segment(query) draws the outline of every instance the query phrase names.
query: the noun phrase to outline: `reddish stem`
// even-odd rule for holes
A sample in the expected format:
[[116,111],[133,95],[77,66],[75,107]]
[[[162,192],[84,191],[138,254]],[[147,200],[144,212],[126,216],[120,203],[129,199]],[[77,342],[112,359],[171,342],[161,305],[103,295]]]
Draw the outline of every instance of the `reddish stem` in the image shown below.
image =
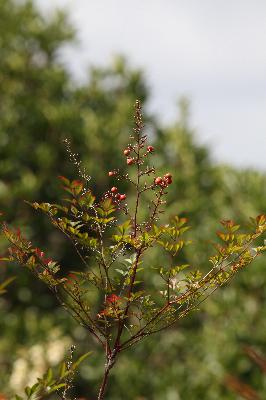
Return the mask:
[[107,363],[106,361],[105,368],[103,378],[98,394],[97,400],[103,400],[105,395],[110,371],[113,366],[114,366],[117,353],[117,352],[115,349],[107,358]]

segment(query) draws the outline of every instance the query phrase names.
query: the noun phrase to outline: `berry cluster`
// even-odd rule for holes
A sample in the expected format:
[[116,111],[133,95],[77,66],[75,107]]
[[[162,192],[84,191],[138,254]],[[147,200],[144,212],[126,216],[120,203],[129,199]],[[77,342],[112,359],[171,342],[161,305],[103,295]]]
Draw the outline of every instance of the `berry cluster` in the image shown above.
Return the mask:
[[168,174],[165,174],[163,178],[161,177],[156,177],[154,181],[155,185],[161,186],[163,189],[163,187],[167,187],[168,185],[172,184],[172,175],[170,173],[166,173]]
[[[135,150],[134,149],[133,147],[126,147],[128,148],[124,149],[123,153],[127,158],[127,165],[133,165],[136,161],[136,159],[135,158],[131,156],[131,152]],[[143,156],[147,156],[148,154],[153,152],[154,151],[154,147],[150,145],[148,146],[146,151],[143,155]],[[140,147],[144,147],[143,145]]]
[[[114,186],[114,187],[111,188],[109,192],[108,192],[110,196],[114,198],[118,201],[122,201],[126,199],[126,194],[122,194],[118,193],[118,188]],[[114,171],[110,171],[109,173],[109,177],[110,176],[116,175],[116,172]]]
[[[123,150],[123,154],[127,157],[126,158],[127,165],[141,164],[141,159],[138,152],[136,151],[135,146],[129,145]],[[155,186],[160,186],[161,188],[165,188],[172,184],[172,176],[170,173],[166,173],[163,177],[156,177],[152,186],[150,186],[151,188]],[[122,194],[118,193],[118,189],[114,185],[108,193],[111,197],[117,201],[122,201],[126,199],[126,194]],[[153,146],[150,145],[146,147],[146,150],[142,156],[145,157],[150,154],[155,150]],[[108,172],[109,177],[119,176],[119,171],[113,170]],[[145,143],[140,143],[142,144],[138,144],[139,148],[143,148]],[[144,173],[153,172],[154,174],[154,169],[150,169],[149,171]],[[133,157],[132,153],[136,153],[137,157]],[[146,138],[142,140],[146,140]]]

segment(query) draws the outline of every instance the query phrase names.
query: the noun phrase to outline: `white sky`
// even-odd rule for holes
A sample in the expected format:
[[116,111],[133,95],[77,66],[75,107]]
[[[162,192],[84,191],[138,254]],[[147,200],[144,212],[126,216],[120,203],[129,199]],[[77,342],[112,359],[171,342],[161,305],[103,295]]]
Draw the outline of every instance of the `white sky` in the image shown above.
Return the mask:
[[88,65],[108,65],[113,54],[121,53],[127,56],[132,66],[143,67],[153,96],[149,107],[166,122],[173,121],[177,112],[176,104],[179,96],[186,95],[191,101],[191,118],[199,139],[210,146],[216,159],[240,166],[253,166],[266,171],[266,0],[35,0],[45,12],[59,6],[66,6],[70,11],[70,17],[77,29],[80,43],[75,49],[66,49],[63,58],[77,79],[85,78]]

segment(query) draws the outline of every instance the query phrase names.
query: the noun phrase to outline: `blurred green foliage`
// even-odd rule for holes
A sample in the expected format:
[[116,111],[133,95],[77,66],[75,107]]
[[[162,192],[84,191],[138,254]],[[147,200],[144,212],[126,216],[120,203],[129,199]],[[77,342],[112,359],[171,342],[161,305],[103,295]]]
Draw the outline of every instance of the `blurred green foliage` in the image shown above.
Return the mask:
[[[62,236],[51,229],[45,218],[35,214],[23,201],[57,201],[61,194],[57,175],[76,176],[76,172],[68,159],[62,140],[67,136],[71,139],[73,151],[79,153],[90,175],[94,191],[98,193],[113,185],[106,172],[123,164],[122,150],[127,143],[132,123],[133,104],[136,98],[140,98],[146,109],[149,93],[143,73],[130,67],[122,57],[116,58],[110,66],[90,69],[87,82],[79,86],[75,85],[65,67],[60,62],[60,49],[76,37],[64,13],[60,12],[47,18],[40,14],[32,1],[0,0],[0,74],[1,91],[0,116],[0,210],[4,212],[6,220],[21,228],[38,245],[69,268],[77,261],[72,250]],[[202,306],[202,310],[168,331],[160,334],[123,355],[112,375],[108,395],[109,400],[135,400],[172,400],[185,399],[228,400],[236,398],[224,385],[224,376],[231,372],[265,393],[266,387],[260,374],[241,353],[242,344],[260,348],[266,354],[265,260],[260,259],[247,270],[239,275],[231,285],[218,292]],[[168,214],[188,215],[194,236],[194,245],[183,254],[184,261],[201,263],[204,270],[207,257],[212,251],[211,243],[220,218],[232,218],[243,224],[247,219],[265,211],[266,175],[255,170],[242,170],[215,164],[207,148],[199,144],[189,122],[189,108],[186,100],[181,100],[178,119],[172,126],[163,126],[152,116],[146,113],[146,126],[156,151],[155,163],[165,171],[165,165],[174,175],[174,182],[169,192]],[[1,328],[0,349],[0,392],[9,395],[41,375],[47,367],[60,362],[71,343],[76,342],[80,353],[94,350],[88,362],[82,365],[76,394],[91,399],[95,394],[102,371],[102,362],[93,341],[88,341],[84,330],[75,324],[57,304],[45,287],[36,281],[24,270],[1,266],[1,281],[16,273],[17,279],[8,288],[8,293],[0,298]],[[161,260],[160,254],[153,254],[151,262]],[[3,250],[6,243],[0,242],[0,246]]]

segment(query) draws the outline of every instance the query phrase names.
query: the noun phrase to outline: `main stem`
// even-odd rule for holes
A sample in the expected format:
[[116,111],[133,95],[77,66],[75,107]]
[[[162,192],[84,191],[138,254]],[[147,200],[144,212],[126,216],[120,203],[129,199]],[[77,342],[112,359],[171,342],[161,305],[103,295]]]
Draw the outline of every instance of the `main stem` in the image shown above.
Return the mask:
[[140,132],[138,132],[137,135],[137,142],[138,146],[137,153],[137,173],[136,192],[136,203],[134,217],[134,231],[133,236],[136,237],[137,235],[137,217],[139,204],[140,196],[140,189],[139,191],[140,183]]
[[110,371],[114,364],[115,363],[116,353],[113,351],[109,356],[105,365],[105,368],[103,378],[98,394],[97,400],[103,400],[105,395],[107,385]]
[[96,399],[100,400],[104,399],[104,395],[105,393],[108,380],[110,369],[111,368],[105,368],[105,371],[102,382],[98,395],[98,398]]
[[[122,334],[124,326],[125,319],[127,315],[130,305],[130,298],[134,283],[135,279],[140,256],[141,256],[141,250],[142,249],[138,250],[134,268],[133,273],[129,287],[128,298],[128,302],[125,309],[124,315],[121,321],[119,321],[118,332],[113,351],[108,355],[108,351],[106,354],[106,360],[105,369],[103,379],[99,391],[97,400],[103,400],[105,393],[109,377],[109,373],[115,362],[116,357],[119,351],[120,345],[120,338]],[[136,112],[135,117],[137,137],[137,158],[136,162],[137,166],[137,171],[136,194],[136,203],[134,217],[134,224],[133,237],[136,238],[137,234],[137,218],[140,196],[140,189],[139,191],[140,183],[140,142],[142,125],[142,121],[140,104],[138,101],[136,104]]]

